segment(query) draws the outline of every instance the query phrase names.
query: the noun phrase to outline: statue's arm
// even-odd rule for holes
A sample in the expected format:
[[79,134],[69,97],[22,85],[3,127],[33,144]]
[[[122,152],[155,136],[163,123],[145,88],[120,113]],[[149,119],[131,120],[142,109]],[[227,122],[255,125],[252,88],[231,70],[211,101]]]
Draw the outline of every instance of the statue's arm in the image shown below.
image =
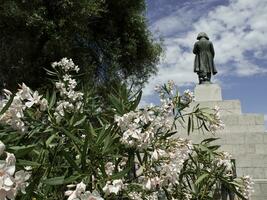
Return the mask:
[[215,57],[215,53],[214,48],[212,42],[210,44],[210,50],[213,57],[214,58]]
[[197,43],[194,44],[193,53],[196,54],[198,53],[198,50]]

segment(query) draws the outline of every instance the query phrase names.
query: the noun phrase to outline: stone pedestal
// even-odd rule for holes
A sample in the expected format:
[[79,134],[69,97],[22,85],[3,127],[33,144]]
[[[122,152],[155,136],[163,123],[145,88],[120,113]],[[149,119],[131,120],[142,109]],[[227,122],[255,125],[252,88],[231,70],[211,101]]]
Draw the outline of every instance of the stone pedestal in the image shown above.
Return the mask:
[[205,83],[207,84],[204,84],[196,85],[194,93],[195,93],[195,95],[196,101],[200,102],[207,101],[220,101],[222,100],[221,89],[219,85],[217,84]]
[[[222,100],[221,87],[217,84],[203,84],[195,86],[195,96],[196,100],[188,111],[198,104],[200,104],[199,107],[208,107],[212,108],[217,105],[221,110],[221,118],[225,124],[225,128],[214,135],[208,132],[204,133],[201,131],[195,131],[188,137],[195,142],[199,142],[204,139],[213,137],[218,138],[221,138],[214,143],[221,145],[221,150],[226,151],[232,154],[234,159],[236,159],[237,173],[238,176],[249,175],[254,179],[255,185],[254,184],[255,192],[251,199],[254,200],[267,200],[267,134],[265,131],[264,116],[260,114],[243,114],[241,111],[241,105],[239,100]],[[179,136],[187,137],[187,130],[177,123],[178,129]]]

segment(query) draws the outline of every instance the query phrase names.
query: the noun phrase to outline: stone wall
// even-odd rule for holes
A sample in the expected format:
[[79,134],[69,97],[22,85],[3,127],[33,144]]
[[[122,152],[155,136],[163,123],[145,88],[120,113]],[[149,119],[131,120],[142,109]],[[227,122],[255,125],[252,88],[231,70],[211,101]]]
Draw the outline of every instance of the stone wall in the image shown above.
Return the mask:
[[[252,200],[267,200],[267,134],[265,131],[264,116],[260,114],[243,114],[241,110],[241,105],[239,100],[222,100],[221,90],[219,85],[215,84],[204,84],[200,85],[197,85],[195,89],[196,101],[189,110],[196,105],[200,103],[200,107],[208,107],[212,108],[215,106],[219,106],[221,110],[221,117],[225,124],[224,130],[219,131],[214,135],[206,132],[196,131],[189,136],[194,142],[198,142],[206,138],[213,137],[218,137],[221,138],[215,142],[221,146],[221,150],[227,151],[232,154],[234,159],[236,159],[237,172],[237,176],[248,175],[252,176],[255,183],[255,191],[252,197]],[[179,126],[178,130],[184,137],[188,137],[183,127]]]

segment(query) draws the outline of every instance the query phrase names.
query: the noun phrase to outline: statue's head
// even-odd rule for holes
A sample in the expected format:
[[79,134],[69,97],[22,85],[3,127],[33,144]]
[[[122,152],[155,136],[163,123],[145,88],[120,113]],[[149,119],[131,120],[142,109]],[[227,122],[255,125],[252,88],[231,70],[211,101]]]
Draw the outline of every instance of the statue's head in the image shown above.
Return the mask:
[[208,35],[204,32],[200,32],[197,37],[197,40],[199,40],[204,37],[204,39],[205,37],[208,41],[209,39]]

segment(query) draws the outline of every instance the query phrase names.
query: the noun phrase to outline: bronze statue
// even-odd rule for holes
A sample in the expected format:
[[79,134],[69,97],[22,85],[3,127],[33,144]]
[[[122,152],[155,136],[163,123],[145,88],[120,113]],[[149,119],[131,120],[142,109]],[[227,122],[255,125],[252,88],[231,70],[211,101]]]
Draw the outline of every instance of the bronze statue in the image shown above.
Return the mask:
[[212,75],[216,75],[217,71],[214,64],[214,58],[215,54],[212,42],[208,40],[210,39],[209,38],[206,33],[202,32],[198,34],[197,39],[198,41],[194,45],[193,53],[195,54],[194,68],[194,72],[198,74],[199,82],[200,85],[204,82],[210,82],[211,76]]

